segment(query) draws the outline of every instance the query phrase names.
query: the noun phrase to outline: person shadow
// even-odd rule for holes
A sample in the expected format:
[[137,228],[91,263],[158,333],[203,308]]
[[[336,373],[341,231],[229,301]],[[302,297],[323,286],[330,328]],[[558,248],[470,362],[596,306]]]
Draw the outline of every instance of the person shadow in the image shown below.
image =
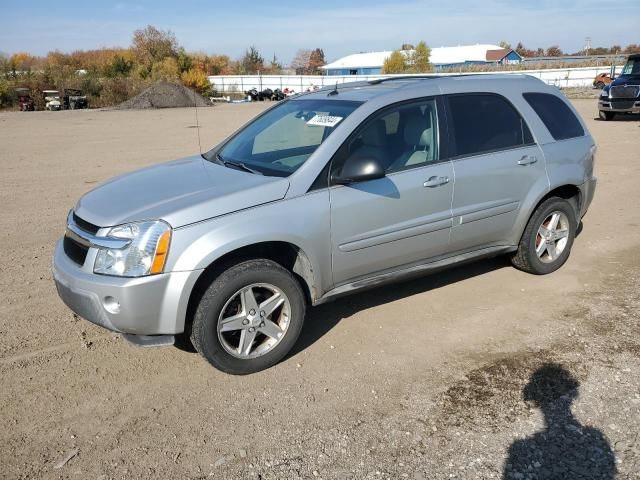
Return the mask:
[[615,457],[612,449],[604,434],[596,428],[582,425],[571,413],[571,404],[578,396],[579,383],[567,369],[557,364],[550,363],[544,365],[532,374],[528,383],[523,390],[523,399],[527,402],[533,402],[544,414],[545,429],[525,439],[515,441],[509,449],[508,458],[505,464],[503,479],[508,480],[520,479],[543,480],[569,479],[574,480],[605,480],[614,479],[616,475]]

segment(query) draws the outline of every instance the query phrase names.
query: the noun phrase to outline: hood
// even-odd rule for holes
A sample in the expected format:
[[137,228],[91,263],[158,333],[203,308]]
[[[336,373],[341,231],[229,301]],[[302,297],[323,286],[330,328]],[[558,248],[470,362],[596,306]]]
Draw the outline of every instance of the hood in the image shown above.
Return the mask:
[[84,195],[76,204],[75,212],[81,218],[100,227],[112,226],[135,221],[161,219],[166,221],[174,228],[270,202],[284,198],[289,186],[287,178],[262,176],[225,167],[208,161],[198,155],[179,160],[157,165],[117,177],[110,180]]
[[640,75],[621,75],[614,80],[610,85],[613,86],[636,85],[640,85]]

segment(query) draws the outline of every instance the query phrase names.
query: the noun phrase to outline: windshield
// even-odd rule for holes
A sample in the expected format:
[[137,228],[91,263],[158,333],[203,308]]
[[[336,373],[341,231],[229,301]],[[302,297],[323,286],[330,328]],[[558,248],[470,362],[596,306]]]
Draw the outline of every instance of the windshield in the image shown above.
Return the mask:
[[204,155],[207,160],[219,162],[231,167],[272,176],[288,176],[299,168],[340,123],[359,106],[362,102],[320,99],[286,101],[261,116],[240,132],[228,142],[218,151],[211,151]]
[[640,75],[640,59],[629,59],[623,68],[622,73],[622,75]]

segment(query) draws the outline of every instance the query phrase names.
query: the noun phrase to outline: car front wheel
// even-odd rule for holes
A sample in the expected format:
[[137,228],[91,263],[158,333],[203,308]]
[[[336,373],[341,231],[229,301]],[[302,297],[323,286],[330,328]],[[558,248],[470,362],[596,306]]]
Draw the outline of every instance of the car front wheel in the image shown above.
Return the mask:
[[287,270],[275,262],[264,259],[257,259],[242,262],[226,270],[213,281],[204,293],[196,310],[191,329],[191,340],[196,350],[213,366],[227,373],[242,375],[259,371],[278,363],[291,349],[297,340],[303,325],[306,307],[304,294],[297,279]]
[[575,236],[577,226],[575,209],[570,202],[562,198],[552,197],[540,204],[531,217],[526,227],[516,252],[512,258],[512,262],[515,267],[526,272],[539,275],[551,273],[561,267],[568,259]]

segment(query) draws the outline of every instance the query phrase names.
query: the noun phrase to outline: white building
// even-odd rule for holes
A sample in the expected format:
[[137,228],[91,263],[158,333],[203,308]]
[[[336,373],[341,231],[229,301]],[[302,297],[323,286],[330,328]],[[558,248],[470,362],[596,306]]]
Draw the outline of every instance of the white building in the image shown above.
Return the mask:
[[[464,65],[518,63],[522,62],[522,57],[512,49],[504,49],[500,46],[488,44],[476,44],[478,45],[431,48],[430,62],[436,70]],[[383,51],[348,55],[322,67],[321,68],[326,75],[376,75],[382,73],[382,67],[385,60],[391,55],[392,51]],[[412,51],[403,51],[406,56]]]

